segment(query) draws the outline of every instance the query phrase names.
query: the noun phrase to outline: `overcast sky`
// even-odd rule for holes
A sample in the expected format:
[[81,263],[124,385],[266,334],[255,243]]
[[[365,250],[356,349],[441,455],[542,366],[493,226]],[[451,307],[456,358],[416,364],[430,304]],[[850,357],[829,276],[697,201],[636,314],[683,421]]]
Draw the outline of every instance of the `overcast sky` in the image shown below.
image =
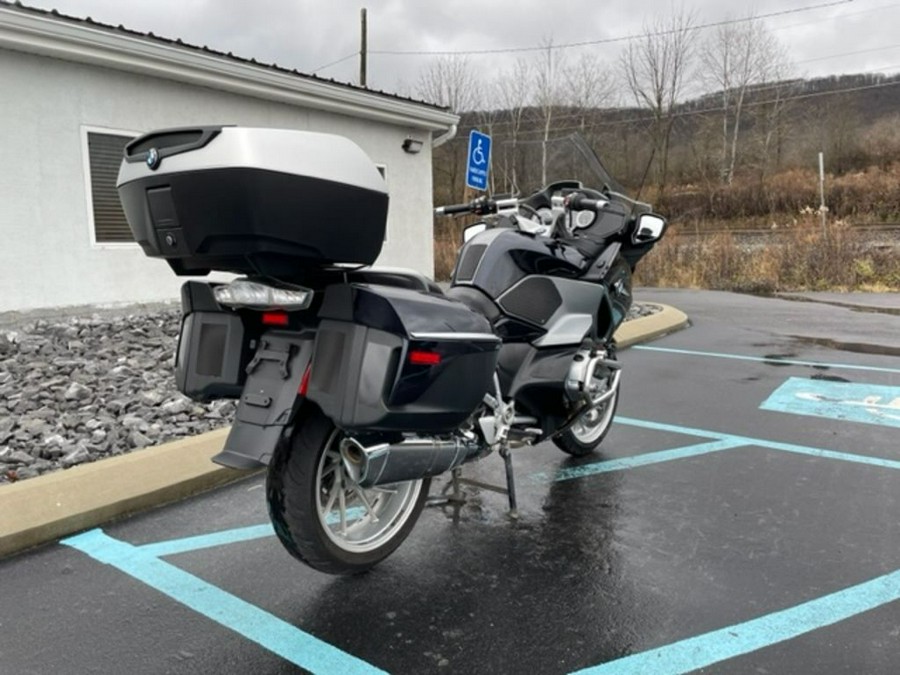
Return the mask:
[[[513,49],[539,45],[548,40],[561,44],[621,37],[641,32],[644,23],[672,11],[668,0],[434,0],[245,0],[23,0],[23,4],[125,27],[212,48],[346,82],[357,83],[361,6],[368,7],[369,87],[415,95],[419,72],[434,56],[409,54],[389,55],[378,51],[409,51]],[[695,10],[698,24],[745,16],[751,10],[757,15],[806,8],[812,9],[763,19],[767,27],[786,46],[796,76],[809,77],[842,73],[874,72],[888,74],[900,72],[900,2],[877,0],[758,0],[754,3],[735,3],[724,0],[686,0],[685,7]],[[534,55],[527,53],[469,55],[469,62],[477,71],[490,75],[508,66],[516,57]],[[593,51],[614,66],[624,43],[616,43],[560,50],[573,59],[585,51]]]

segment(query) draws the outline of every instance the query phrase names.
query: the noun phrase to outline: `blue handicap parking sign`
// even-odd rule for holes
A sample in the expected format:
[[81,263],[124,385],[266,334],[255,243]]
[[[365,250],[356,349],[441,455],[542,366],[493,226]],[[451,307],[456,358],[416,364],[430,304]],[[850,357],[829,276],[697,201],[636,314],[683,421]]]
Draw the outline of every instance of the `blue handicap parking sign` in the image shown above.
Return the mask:
[[470,132],[468,152],[466,179],[466,185],[479,190],[487,190],[490,161],[491,137],[474,130]]

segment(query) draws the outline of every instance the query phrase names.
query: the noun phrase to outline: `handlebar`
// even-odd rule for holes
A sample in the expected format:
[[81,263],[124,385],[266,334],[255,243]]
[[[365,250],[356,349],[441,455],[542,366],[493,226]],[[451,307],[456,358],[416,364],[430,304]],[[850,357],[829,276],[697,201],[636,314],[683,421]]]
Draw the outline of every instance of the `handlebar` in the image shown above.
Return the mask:
[[464,213],[472,213],[478,215],[486,215],[495,214],[503,210],[518,207],[520,200],[514,197],[496,199],[485,196],[481,196],[466,204],[460,204],[437,207],[434,211],[436,215],[454,215]]
[[609,201],[601,199],[590,199],[582,193],[576,192],[568,195],[565,200],[565,205],[568,209],[577,211],[584,210],[588,210],[598,212],[608,205]]
[[456,205],[450,205],[438,207],[434,210],[436,215],[453,215],[461,213],[473,212],[472,204],[458,204]]

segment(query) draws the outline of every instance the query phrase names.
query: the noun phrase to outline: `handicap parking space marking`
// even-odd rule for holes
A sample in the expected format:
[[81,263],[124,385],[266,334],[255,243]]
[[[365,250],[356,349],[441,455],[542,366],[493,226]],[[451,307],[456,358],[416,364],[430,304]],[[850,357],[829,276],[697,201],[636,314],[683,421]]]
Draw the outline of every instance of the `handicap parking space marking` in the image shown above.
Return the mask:
[[888,386],[858,383],[835,382],[793,377],[787,380],[760,406],[762,410],[887,426],[900,427],[900,386]]
[[578,671],[576,675],[617,675],[649,673],[686,673],[714,665],[723,661],[759,650],[834,624],[900,599],[900,570],[795,606],[724,628]]
[[[269,537],[275,533],[269,523],[137,546],[115,539],[96,529],[60,542],[132,577],[283,658],[314,673],[382,673],[379,669],[166,561],[160,557]],[[655,672],[680,673],[695,670],[788,640],[900,599],[900,570],[891,574],[789,608],[722,629],[578,671],[585,675]],[[758,447],[826,459],[900,470],[900,462],[838,451],[626,417],[616,417],[617,424],[689,436],[707,441],[624,458],[606,460],[560,469],[552,475],[536,473],[529,476],[532,482],[545,483],[567,481],[615,471],[627,470],[748,447]]]
[[283,658],[313,673],[334,673],[368,675],[383,671],[345,652],[250,603],[243,600],[165,561],[141,548],[108,536],[101,530],[95,529],[59,542],[75,549],[102,563],[110,565],[217,623],[241,635]]
[[762,357],[739,354],[733,354],[669,348],[644,345],[637,345],[629,348],[636,350],[675,354],[691,356],[747,361],[779,365],[792,365],[819,368],[851,370],[896,374],[900,374],[900,368],[892,368],[851,364],[796,360],[770,356]]
[[615,419],[616,423],[659,431],[664,431],[723,441],[729,441],[737,443],[741,446],[752,446],[821,458],[869,465],[884,468],[900,470],[900,461],[893,460],[802,445],[786,443],[764,439],[730,434],[725,432],[687,427],[617,416]]

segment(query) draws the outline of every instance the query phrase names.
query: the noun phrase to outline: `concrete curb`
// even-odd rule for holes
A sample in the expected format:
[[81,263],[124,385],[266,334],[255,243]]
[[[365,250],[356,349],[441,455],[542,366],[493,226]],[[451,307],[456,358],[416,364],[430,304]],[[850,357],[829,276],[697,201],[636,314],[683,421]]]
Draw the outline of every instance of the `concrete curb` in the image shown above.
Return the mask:
[[658,312],[652,315],[631,320],[623,323],[614,335],[619,348],[623,349],[638,343],[651,341],[670,333],[682,329],[688,325],[689,321],[688,316],[681,311],[673,307],[659,303],[648,302],[642,304],[651,304],[663,308]]
[[[222,447],[229,429],[220,430],[57,472],[0,487],[0,558],[13,554],[139,511],[176,501],[253,474],[224,468],[209,461]],[[620,348],[657,338],[686,326],[689,320],[683,312],[661,304],[662,310],[653,315],[628,321],[615,334]]]

